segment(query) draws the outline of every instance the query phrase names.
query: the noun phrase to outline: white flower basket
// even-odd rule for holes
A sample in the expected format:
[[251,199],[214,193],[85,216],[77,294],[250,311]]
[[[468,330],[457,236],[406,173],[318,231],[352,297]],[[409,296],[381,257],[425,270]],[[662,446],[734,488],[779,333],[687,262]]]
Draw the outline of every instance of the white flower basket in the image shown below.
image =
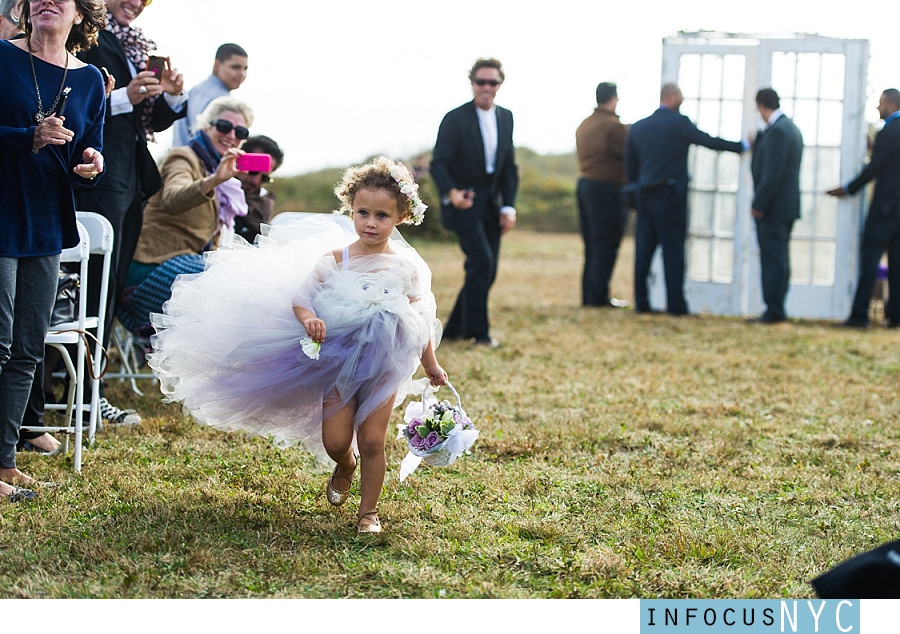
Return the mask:
[[413,402],[408,405],[404,418],[405,424],[398,425],[399,432],[397,438],[406,440],[409,452],[402,462],[400,477],[401,481],[415,470],[421,462],[437,467],[450,465],[473,445],[478,436],[479,432],[471,426],[471,421],[462,407],[460,395],[449,382],[445,384],[457,399],[457,407],[453,408],[465,421],[458,421],[441,442],[428,449],[416,448],[406,433],[410,422],[417,419],[421,420],[430,415],[434,416],[435,408],[440,405],[436,398],[427,399],[429,389],[426,385],[422,400]]

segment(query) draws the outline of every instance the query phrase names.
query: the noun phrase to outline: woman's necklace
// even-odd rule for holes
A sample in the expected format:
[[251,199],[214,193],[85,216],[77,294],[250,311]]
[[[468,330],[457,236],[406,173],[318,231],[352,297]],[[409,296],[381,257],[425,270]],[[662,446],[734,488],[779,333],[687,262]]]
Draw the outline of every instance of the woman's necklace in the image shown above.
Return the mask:
[[49,110],[44,112],[34,64],[34,57],[29,36],[27,42],[27,46],[30,58],[31,67],[38,105],[38,110],[34,117],[37,124],[40,125],[44,119],[54,113],[61,97],[64,88],[68,70],[69,55],[66,51],[66,60],[63,77],[58,92],[54,101]]

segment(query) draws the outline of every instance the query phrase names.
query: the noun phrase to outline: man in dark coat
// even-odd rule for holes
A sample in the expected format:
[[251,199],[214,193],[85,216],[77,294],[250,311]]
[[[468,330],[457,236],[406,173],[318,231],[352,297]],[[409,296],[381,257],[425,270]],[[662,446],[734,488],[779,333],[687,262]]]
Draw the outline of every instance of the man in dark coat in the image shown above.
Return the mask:
[[[156,44],[131,24],[153,0],[107,0],[108,27],[98,34],[98,45],[77,55],[82,60],[108,72],[114,80],[114,88],[108,96],[103,136],[106,167],[104,178],[96,187],[75,187],[76,202],[78,210],[98,212],[109,220],[114,230],[114,240],[103,346],[108,346],[114,315],[141,230],[143,203],[161,187],[161,181],[157,166],[146,145],[154,133],[164,130],[186,114],[186,97],[183,93],[183,78],[177,71],[167,68],[158,75],[152,70],[147,70],[147,56],[155,50]],[[102,270],[98,256],[93,256],[88,277],[88,312],[93,315],[99,304],[99,283]],[[112,422],[137,423],[140,417],[109,405],[105,398],[101,402],[101,415]]]
[[684,297],[685,242],[687,227],[687,196],[689,179],[687,165],[688,150],[693,143],[715,150],[740,153],[745,149],[741,142],[734,142],[712,136],[699,130],[687,117],[678,113],[684,97],[676,84],[666,84],[661,89],[660,106],[652,115],[632,125],[629,133],[626,151],[626,168],[629,190],[636,193],[637,215],[635,233],[635,311],[641,313],[651,313],[647,283],[654,251],[661,244],[664,263],[668,313],[678,316],[688,314],[688,307]]
[[455,232],[465,256],[465,281],[444,330],[444,337],[450,339],[475,339],[475,344],[496,348],[499,344],[491,335],[488,316],[488,295],[496,276],[501,236],[514,227],[516,218],[514,204],[518,186],[518,171],[515,162],[513,140],[513,117],[510,111],[494,104],[494,98],[504,78],[502,66],[497,59],[479,59],[470,71],[469,77],[474,95],[474,100],[447,113],[440,125],[431,165],[431,173],[441,197],[441,221],[444,227]]
[[887,250],[889,297],[885,310],[886,324],[889,328],[900,327],[900,121],[900,91],[892,88],[884,91],[879,100],[878,111],[885,124],[876,136],[869,163],[850,184],[830,190],[827,194],[841,198],[855,194],[871,180],[877,179],[874,192],[866,220],[860,250],[859,279],[850,317],[843,323],[847,327],[867,327],[869,323],[869,307],[881,257]]
[[800,217],[800,165],[804,141],[797,126],[781,111],[779,97],[772,88],[764,88],[757,93],[756,100],[758,111],[768,126],[756,136],[751,166],[754,185],[754,196],[751,213],[755,220],[760,254],[762,289],[766,310],[755,322],[770,324],[786,321],[784,304],[790,280],[789,243],[793,223]]

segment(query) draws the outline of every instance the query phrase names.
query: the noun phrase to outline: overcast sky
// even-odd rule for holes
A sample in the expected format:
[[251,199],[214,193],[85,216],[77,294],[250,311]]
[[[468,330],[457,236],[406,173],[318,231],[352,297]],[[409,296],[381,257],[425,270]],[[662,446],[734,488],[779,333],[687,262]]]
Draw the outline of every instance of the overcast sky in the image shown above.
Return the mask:
[[[252,131],[274,137],[287,153],[282,176],[333,166],[343,167],[380,152],[399,159],[432,147],[442,115],[472,97],[466,73],[476,58],[490,55],[503,61],[507,80],[497,95],[497,103],[511,109],[515,117],[515,143],[545,154],[573,151],[575,127],[593,110],[596,83],[611,80],[619,83],[619,113],[626,124],[648,115],[658,104],[663,37],[682,31],[710,30],[737,33],[805,33],[870,40],[867,116],[874,121],[878,94],[885,88],[900,85],[900,78],[887,59],[897,53],[893,2],[842,4],[801,0],[777,3],[694,0],[607,3],[596,0],[455,0],[451,2],[346,0],[315,2],[300,0],[155,0],[134,23],[157,42],[160,54],[170,56],[190,87],[208,77],[218,44],[236,41],[249,51],[249,78],[236,94],[257,111]],[[162,134],[154,153],[159,157],[170,147],[170,134]]]

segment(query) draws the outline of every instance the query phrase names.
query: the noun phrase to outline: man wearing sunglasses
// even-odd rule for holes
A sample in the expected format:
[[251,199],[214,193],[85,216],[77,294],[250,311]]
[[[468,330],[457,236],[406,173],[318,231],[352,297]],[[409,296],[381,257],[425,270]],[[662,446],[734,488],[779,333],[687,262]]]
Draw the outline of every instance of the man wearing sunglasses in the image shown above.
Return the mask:
[[465,256],[465,281],[444,330],[445,339],[474,339],[476,345],[496,348],[500,344],[491,336],[488,315],[488,295],[496,276],[501,236],[514,227],[516,219],[514,204],[518,186],[518,173],[513,142],[513,117],[510,111],[494,104],[494,98],[505,77],[500,61],[491,58],[477,60],[469,74],[474,99],[446,114],[439,128],[431,165],[431,173],[441,196],[441,222],[444,227],[455,232]]
[[249,137],[241,149],[248,153],[256,153],[267,154],[272,158],[272,168],[270,172],[239,172],[236,177],[240,181],[248,207],[248,214],[236,217],[234,227],[235,234],[240,236],[252,244],[260,231],[260,225],[270,221],[273,214],[276,197],[274,193],[267,190],[265,186],[273,181],[271,173],[280,167],[284,158],[284,153],[275,141],[264,135]]

